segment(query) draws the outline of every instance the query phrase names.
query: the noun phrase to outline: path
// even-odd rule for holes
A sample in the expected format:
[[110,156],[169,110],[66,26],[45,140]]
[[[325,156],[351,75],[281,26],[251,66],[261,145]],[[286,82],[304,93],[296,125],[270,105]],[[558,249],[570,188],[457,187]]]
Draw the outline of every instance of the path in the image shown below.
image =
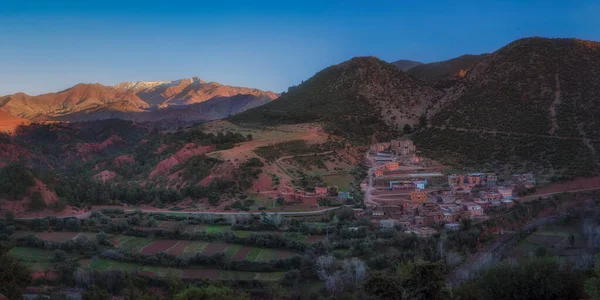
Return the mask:
[[[287,212],[218,212],[196,211],[176,211],[166,210],[128,209],[124,209],[124,213],[129,213],[139,211],[143,213],[170,214],[193,215],[215,215],[219,216],[236,215],[261,215],[265,213],[268,215],[278,214],[286,216],[287,215],[291,216],[298,215],[319,215],[327,213],[327,212],[339,209],[344,206],[339,207],[332,207],[319,210],[305,211]],[[58,216],[55,218],[70,218],[74,217],[80,219],[89,217],[91,214],[91,212],[87,212],[82,214],[67,216]],[[15,218],[15,220],[28,220],[39,219],[36,217],[30,217],[26,218]]]
[[461,132],[465,132],[482,133],[495,135],[499,134],[508,135],[530,137],[537,137],[558,139],[567,140],[575,140],[585,142],[586,140],[589,141],[600,142],[600,139],[588,139],[584,137],[570,137],[551,135],[536,134],[526,133],[519,133],[502,131],[481,129],[471,129],[454,127],[442,126],[431,126],[430,124],[429,128],[433,128],[443,130],[452,130]]
[[567,193],[571,193],[584,192],[589,191],[600,190],[600,187],[592,187],[594,188],[590,188],[571,190],[566,190],[548,193],[541,194],[537,194],[516,198],[514,199],[517,200],[528,201],[538,199],[541,197],[551,196],[551,195]]

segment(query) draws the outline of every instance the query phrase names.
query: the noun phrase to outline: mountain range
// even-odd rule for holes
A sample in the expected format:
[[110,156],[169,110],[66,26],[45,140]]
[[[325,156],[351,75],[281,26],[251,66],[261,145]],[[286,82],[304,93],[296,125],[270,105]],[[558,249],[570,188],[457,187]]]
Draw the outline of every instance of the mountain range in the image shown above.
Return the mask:
[[129,82],[111,86],[96,84],[80,84],[61,92],[34,96],[19,94],[0,97],[0,117],[10,123],[49,120],[80,121],[113,118],[141,121],[172,120],[211,120],[229,117],[233,123],[269,125],[320,122],[326,131],[366,145],[374,136],[379,140],[385,140],[402,133],[411,135],[424,154],[447,164],[471,167],[475,170],[500,170],[506,173],[532,169],[546,178],[557,179],[596,174],[600,167],[600,128],[597,123],[600,117],[600,43],[575,39],[554,39],[533,37],[517,40],[489,54],[465,55],[445,61],[426,63],[404,60],[388,63],[374,57],[357,57],[322,70],[297,86],[293,86],[280,95],[255,89],[228,86],[193,78],[170,81],[144,82]]
[[111,86],[107,86],[100,84],[78,84],[63,91],[35,96],[20,93],[0,97],[0,111],[15,117],[33,121],[80,121],[115,118],[139,121],[155,121],[170,118],[189,120],[210,120],[223,118],[250,108],[264,104],[276,98],[277,94],[269,91],[224,85],[214,82],[205,82],[196,77],[172,81],[142,82],[126,82]]
[[471,167],[477,170],[501,170],[505,172],[532,170],[551,180],[596,174],[600,168],[600,128],[597,123],[600,117],[600,43],[574,39],[552,39],[535,37],[517,40],[490,54],[466,55],[446,61],[427,64],[418,64],[409,68],[406,64],[389,64],[375,58],[355,58],[317,73],[300,85],[292,88],[275,101],[232,117],[232,121],[240,123],[258,122],[265,123],[321,121],[331,133],[368,142],[373,134],[383,136],[401,132],[411,132],[419,123],[418,130],[412,137],[427,156],[449,164]]

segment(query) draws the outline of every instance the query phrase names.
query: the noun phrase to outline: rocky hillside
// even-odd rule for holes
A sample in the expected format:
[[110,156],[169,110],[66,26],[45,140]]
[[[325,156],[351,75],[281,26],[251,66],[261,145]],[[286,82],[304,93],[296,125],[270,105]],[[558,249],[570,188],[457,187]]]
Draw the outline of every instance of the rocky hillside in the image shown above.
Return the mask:
[[403,71],[407,71],[415,67],[424,64],[421,62],[409,60],[400,60],[390,63],[394,65],[398,68]]
[[196,120],[210,120],[223,118],[263,104],[277,97],[276,94],[255,89],[227,86],[212,82],[206,83],[196,78],[167,82],[145,82],[123,83],[113,87],[96,84],[79,84],[64,91],[36,96],[32,96],[21,93],[0,97],[0,112],[18,118],[34,121],[56,120],[65,121],[81,121],[116,118],[139,121],[154,121],[167,119]]
[[276,94],[272,92],[249,88],[224,85],[214,82],[205,82],[196,77],[171,81],[145,82],[127,82],[121,83],[115,86],[116,89],[123,92],[130,92],[134,93],[142,100],[151,105],[155,105],[161,107],[165,107],[175,105],[185,105],[203,102],[210,99],[228,97],[232,97],[238,95],[249,95],[263,99],[267,98],[272,99],[278,98]]
[[276,100],[257,108],[238,115],[232,118],[233,122],[246,123],[297,123],[317,121],[323,121],[330,132],[343,136],[365,140],[364,138],[376,133],[384,132],[390,128],[401,129],[405,124],[412,125],[419,123],[419,119],[441,94],[441,92],[409,76],[393,65],[372,57],[358,57],[322,70],[298,86],[292,87]]
[[479,62],[485,59],[490,54],[473,55],[468,54],[448,60],[418,65],[407,70],[407,72],[414,77],[432,84],[438,88],[447,88],[457,83],[461,78],[465,76],[466,72],[475,66]]
[[510,43],[482,61],[469,71],[459,85],[449,90],[440,103],[444,103],[440,110],[431,117],[433,127],[417,136],[423,147],[433,155],[458,163],[469,163],[489,161],[508,162],[521,165],[528,163],[551,175],[555,172],[568,177],[593,174],[599,168],[600,132],[599,120],[600,112],[600,43],[573,39],[527,38]]

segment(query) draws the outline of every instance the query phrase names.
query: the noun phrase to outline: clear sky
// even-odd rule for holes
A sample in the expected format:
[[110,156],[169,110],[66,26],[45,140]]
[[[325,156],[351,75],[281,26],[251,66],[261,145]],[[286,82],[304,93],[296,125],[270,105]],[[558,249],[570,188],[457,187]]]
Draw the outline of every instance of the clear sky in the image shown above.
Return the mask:
[[571,37],[600,41],[600,2],[587,0],[565,1],[542,0],[500,1],[403,1],[305,0],[251,1],[196,1],[178,0],[169,1],[85,0],[0,0],[0,96],[21,91],[31,94],[58,91],[80,82],[97,82],[109,85],[124,81],[172,80],[196,75],[204,80],[271,90],[281,92],[309,77],[324,67],[344,61],[354,56],[373,55],[387,61],[410,59],[425,62],[439,61],[468,53],[491,52],[513,40],[526,36]]

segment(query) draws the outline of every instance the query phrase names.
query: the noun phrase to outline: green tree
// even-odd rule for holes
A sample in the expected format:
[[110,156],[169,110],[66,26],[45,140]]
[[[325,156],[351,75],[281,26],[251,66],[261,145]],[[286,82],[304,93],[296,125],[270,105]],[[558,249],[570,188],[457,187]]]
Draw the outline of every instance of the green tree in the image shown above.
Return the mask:
[[404,134],[408,134],[412,133],[412,128],[409,124],[405,124],[403,128],[403,130]]
[[600,300],[600,255],[596,256],[596,260],[594,268],[593,276],[585,280],[584,287],[586,294],[590,296],[593,300]]
[[30,284],[32,280],[31,275],[25,266],[22,264],[14,257],[9,254],[10,246],[5,244],[0,244],[0,294],[4,295],[9,299],[20,299],[23,293],[24,288]]
[[490,268],[477,282],[477,287],[479,291],[479,299],[486,300],[523,299],[530,299],[534,300],[551,299],[561,300],[574,299],[581,299],[581,292],[579,275],[571,271],[565,270],[554,260],[537,258],[517,265],[503,264]]
[[253,139],[253,138],[252,134],[248,134],[246,137],[246,138],[248,141],[252,141]]
[[14,221],[15,217],[15,215],[12,211],[8,210],[9,211],[6,211],[4,216],[7,221],[12,223]]
[[30,204],[30,209],[33,211],[40,211],[46,208],[46,203],[45,203],[41,194],[38,190],[31,195]]
[[82,299],[85,300],[106,300],[111,298],[111,296],[108,291],[97,286],[98,285],[93,285],[85,291],[82,295]]

